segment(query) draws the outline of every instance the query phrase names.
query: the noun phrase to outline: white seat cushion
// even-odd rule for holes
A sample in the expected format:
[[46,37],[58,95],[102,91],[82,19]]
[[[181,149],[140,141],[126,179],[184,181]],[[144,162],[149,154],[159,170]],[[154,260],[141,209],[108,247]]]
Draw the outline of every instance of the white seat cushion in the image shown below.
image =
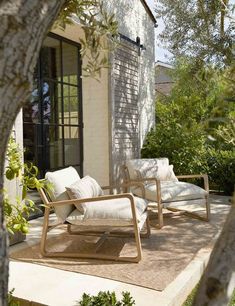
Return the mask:
[[[103,192],[100,186],[97,182],[96,180],[89,176],[85,176],[85,177],[75,182],[71,185],[67,187],[66,188],[69,198],[71,199],[88,198],[97,197],[103,194]],[[76,208],[83,213],[85,211],[86,207],[86,203],[82,203],[84,204],[75,204]]]
[[[70,166],[70,167],[62,169],[57,171],[51,172],[47,172],[45,176],[45,177],[53,186],[53,191],[50,195],[52,201],[57,201],[70,199],[66,191],[65,187],[70,185],[80,179],[80,177],[77,172],[76,169]],[[58,218],[61,222],[64,222],[69,214],[70,214],[73,209],[74,211],[74,205],[63,205],[59,207],[55,207],[55,212]]]
[[[83,214],[76,209],[65,219],[70,223],[76,225],[113,226],[125,226],[132,225],[133,221],[130,200],[127,198],[119,198],[115,199],[105,200],[87,203],[85,212]],[[148,204],[146,200],[138,197],[134,197],[136,209],[136,215],[138,222],[141,222],[144,214],[146,210]]]
[[[161,184],[161,198],[162,202],[172,202],[177,201],[190,200],[204,198],[207,194],[207,192],[203,189],[202,188],[190,183],[177,181],[178,182],[172,181],[162,181]],[[153,184],[147,184],[145,187],[145,195],[146,199],[152,201],[156,202],[157,201],[156,192],[156,185],[155,183]],[[134,188],[136,189],[132,189],[132,191],[135,195],[140,196],[142,195],[142,192],[140,188]]]

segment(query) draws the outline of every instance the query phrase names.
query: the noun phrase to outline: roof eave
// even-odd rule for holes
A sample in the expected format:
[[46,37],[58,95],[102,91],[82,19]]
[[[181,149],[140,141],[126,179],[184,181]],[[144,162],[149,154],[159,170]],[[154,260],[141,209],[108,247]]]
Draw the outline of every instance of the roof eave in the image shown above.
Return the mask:
[[149,15],[153,22],[156,24],[157,22],[151,10],[145,0],[141,0],[142,3]]

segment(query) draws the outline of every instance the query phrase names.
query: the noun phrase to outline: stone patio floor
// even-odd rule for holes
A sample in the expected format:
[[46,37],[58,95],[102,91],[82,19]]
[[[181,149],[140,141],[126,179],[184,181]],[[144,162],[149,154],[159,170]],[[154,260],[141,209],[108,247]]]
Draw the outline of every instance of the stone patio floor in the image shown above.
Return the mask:
[[[112,280],[77,273],[69,272],[35,264],[15,261],[10,261],[9,291],[14,288],[14,296],[46,305],[61,306],[76,306],[81,298],[83,293],[92,294],[96,294],[100,291],[115,291],[118,297],[121,297],[122,291],[129,291],[134,299],[137,306],[180,306],[185,300],[188,295],[198,282],[204,270],[212,250],[212,246],[201,249],[195,256],[185,269],[179,274],[175,280],[171,283],[161,292]],[[30,231],[25,242],[20,243],[10,247],[10,253],[38,243],[40,239],[43,218],[30,221],[31,225]],[[229,197],[211,195],[210,202],[218,204],[229,204]],[[58,229],[53,233],[49,233],[49,237],[63,230]],[[52,219],[56,217],[51,215]]]

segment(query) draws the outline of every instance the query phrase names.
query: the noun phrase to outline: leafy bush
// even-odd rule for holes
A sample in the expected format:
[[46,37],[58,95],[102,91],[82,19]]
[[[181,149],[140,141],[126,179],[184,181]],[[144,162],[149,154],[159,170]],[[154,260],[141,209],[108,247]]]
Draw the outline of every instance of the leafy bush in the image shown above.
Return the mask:
[[223,191],[227,194],[232,195],[233,191],[234,191],[235,175],[235,151],[226,151],[211,149],[209,150],[208,151],[208,168],[209,180],[215,184],[219,190]]
[[97,296],[92,296],[84,293],[82,299],[79,303],[78,305],[83,306],[130,306],[135,305],[135,302],[132,297],[131,297],[129,292],[123,292],[122,295],[122,300],[118,301],[116,297],[115,292],[108,292],[110,291],[104,292],[100,291]]
[[[192,102],[189,97],[183,96],[180,101],[177,100],[167,101],[163,98],[158,100],[156,106],[156,128],[150,132],[147,137],[144,145],[142,149],[142,157],[150,158],[153,157],[168,157],[170,162],[174,165],[174,170],[176,174],[187,174],[205,172],[206,170],[206,150],[205,145],[207,138],[203,124],[198,121],[197,117],[198,107],[194,107]],[[202,111],[200,111],[200,115],[202,116]],[[166,99],[170,99],[168,96]],[[187,113],[185,111],[187,107]]]
[[229,194],[232,192],[234,181],[234,155],[233,151],[235,142],[235,137],[234,118],[235,112],[233,103],[227,103],[232,96],[227,80],[229,72],[216,70],[210,67],[205,67],[194,73],[193,66],[185,60],[177,64],[173,72],[173,76],[175,83],[172,91],[169,96],[159,96],[156,105],[156,126],[148,135],[143,146],[141,154],[146,158],[168,157],[171,164],[174,164],[174,170],[176,174],[192,174],[209,173],[210,183]]
[[156,157],[168,157],[170,162],[170,163],[174,165],[174,172],[177,174],[186,174],[199,173],[206,172],[206,150],[204,146],[205,140],[205,136],[202,131],[199,131],[196,124],[192,125],[190,129],[178,123],[169,122],[169,124],[165,125],[159,124],[154,131],[150,132],[144,145],[142,151],[142,157],[149,158]]

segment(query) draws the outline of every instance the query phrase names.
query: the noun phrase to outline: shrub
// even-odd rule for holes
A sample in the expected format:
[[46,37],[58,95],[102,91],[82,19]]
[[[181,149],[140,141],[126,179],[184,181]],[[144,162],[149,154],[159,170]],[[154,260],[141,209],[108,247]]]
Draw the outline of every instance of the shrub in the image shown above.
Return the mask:
[[206,164],[206,160],[207,160],[205,144],[207,139],[206,134],[201,125],[197,123],[195,119],[191,119],[180,123],[174,110],[178,107],[174,103],[166,105],[159,102],[158,107],[160,117],[156,125],[156,128],[149,133],[147,137],[141,152],[142,157],[148,158],[167,157],[169,158],[170,163],[174,165],[174,170],[176,174],[184,174],[201,173],[207,171]]
[[208,160],[207,160],[209,172],[208,170],[209,178],[209,180],[215,184],[218,189],[228,195],[232,195],[233,191],[234,191],[235,175],[235,151],[227,151],[211,149],[209,150],[208,151]]
[[135,302],[132,297],[131,297],[129,292],[123,292],[122,295],[122,300],[118,301],[116,297],[115,292],[108,292],[110,291],[104,292],[100,291],[97,296],[92,296],[84,293],[82,299],[79,303],[78,305],[83,306],[130,306],[135,305]]
[[210,182],[222,190],[227,194],[231,194],[233,190],[234,178],[234,148],[235,140],[234,117],[235,112],[233,103],[227,103],[232,99],[233,91],[230,90],[231,86],[227,82],[228,75],[227,71],[217,70],[212,67],[202,67],[200,71],[194,72],[192,65],[185,60],[177,64],[173,72],[175,84],[169,96],[160,96],[156,103],[156,127],[148,134],[141,152],[142,157],[148,158],[167,157],[169,158],[170,163],[174,165],[174,172],[177,174],[193,174],[208,173]]

